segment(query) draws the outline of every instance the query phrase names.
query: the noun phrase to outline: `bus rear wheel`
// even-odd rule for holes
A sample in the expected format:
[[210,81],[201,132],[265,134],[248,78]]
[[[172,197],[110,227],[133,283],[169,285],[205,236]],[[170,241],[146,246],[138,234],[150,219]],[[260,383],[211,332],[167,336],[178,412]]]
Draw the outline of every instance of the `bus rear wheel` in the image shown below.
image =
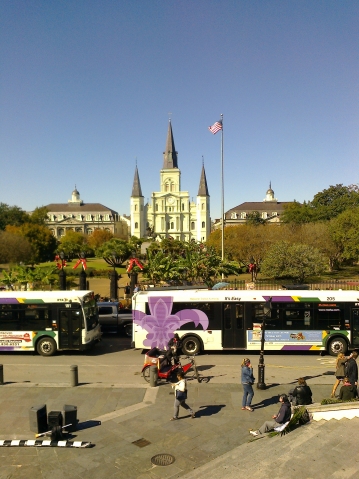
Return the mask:
[[346,354],[348,348],[345,340],[341,338],[335,338],[330,341],[328,348],[329,355],[336,356],[340,353]]
[[49,337],[45,337],[41,339],[40,339],[37,344],[37,351],[40,355],[45,356],[50,356],[54,355],[57,349],[55,341],[51,338]]
[[183,354],[190,355],[192,355],[199,354],[201,350],[201,346],[200,342],[197,338],[193,337],[186,337],[182,342],[182,350]]

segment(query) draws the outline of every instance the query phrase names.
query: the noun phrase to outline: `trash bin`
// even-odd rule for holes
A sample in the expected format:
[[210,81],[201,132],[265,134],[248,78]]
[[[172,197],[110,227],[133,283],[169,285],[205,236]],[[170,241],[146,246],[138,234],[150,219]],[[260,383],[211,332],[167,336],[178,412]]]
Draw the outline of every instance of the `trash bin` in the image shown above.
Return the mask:
[[48,413],[48,426],[50,431],[53,427],[58,426],[62,427],[63,423],[63,420],[61,411],[52,411]]
[[72,432],[76,431],[77,427],[77,406],[69,405],[64,405],[63,408],[63,420],[64,426],[71,424],[69,425],[71,426],[66,427],[67,432]]
[[30,427],[30,431],[31,431],[37,434],[42,433],[48,431],[47,416],[47,409],[45,404],[31,407],[29,413]]

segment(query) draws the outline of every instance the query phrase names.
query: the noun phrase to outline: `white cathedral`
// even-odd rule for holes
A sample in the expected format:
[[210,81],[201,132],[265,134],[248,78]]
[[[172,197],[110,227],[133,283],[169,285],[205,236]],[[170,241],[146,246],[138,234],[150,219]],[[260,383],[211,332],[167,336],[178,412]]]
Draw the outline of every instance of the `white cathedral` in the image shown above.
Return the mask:
[[159,241],[165,238],[171,238],[176,240],[187,241],[193,240],[202,242],[207,240],[211,230],[210,207],[210,198],[208,190],[204,166],[203,163],[200,176],[199,187],[196,202],[191,202],[189,192],[181,190],[181,172],[178,166],[178,161],[173,136],[171,121],[169,121],[165,152],[163,154],[163,166],[160,172],[160,191],[152,193],[150,203],[144,204],[138,169],[136,164],[131,199],[131,235],[139,238],[152,237]]

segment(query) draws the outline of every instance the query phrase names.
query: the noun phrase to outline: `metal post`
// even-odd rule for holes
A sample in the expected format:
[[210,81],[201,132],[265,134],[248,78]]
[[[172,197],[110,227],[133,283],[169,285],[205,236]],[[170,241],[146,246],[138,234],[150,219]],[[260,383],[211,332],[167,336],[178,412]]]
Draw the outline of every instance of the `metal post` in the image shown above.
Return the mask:
[[132,297],[135,288],[138,281],[138,273],[132,270],[130,274],[130,293]]
[[86,282],[87,277],[86,273],[84,269],[82,269],[79,276],[79,290],[83,291],[87,289],[87,280]]
[[158,369],[156,365],[151,365],[150,368],[150,386],[152,387],[156,387],[157,385],[158,373]]
[[71,380],[71,387],[75,387],[78,386],[78,366],[76,365],[72,365],[70,366]]
[[63,268],[59,271],[59,286],[61,291],[66,291],[66,273]]
[[265,336],[266,324],[267,314],[271,315],[272,298],[271,296],[268,300],[269,306],[269,311],[264,314],[262,323],[261,328],[261,347],[258,366],[258,376],[257,389],[261,389],[262,390],[266,389],[265,378],[265,373],[264,354],[265,340]]
[[3,385],[4,383],[3,369],[3,365],[1,363],[0,366],[0,385]]
[[110,273],[110,299],[113,300],[111,299],[117,300],[118,296],[118,287],[117,283],[118,281],[118,275],[115,269]]

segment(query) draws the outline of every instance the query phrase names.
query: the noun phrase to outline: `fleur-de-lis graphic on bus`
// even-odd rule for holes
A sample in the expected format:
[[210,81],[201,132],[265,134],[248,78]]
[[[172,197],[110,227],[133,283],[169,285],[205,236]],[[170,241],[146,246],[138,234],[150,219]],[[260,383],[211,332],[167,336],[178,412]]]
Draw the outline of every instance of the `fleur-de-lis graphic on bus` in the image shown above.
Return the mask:
[[162,296],[148,298],[149,309],[151,314],[147,315],[140,311],[134,309],[133,314],[134,322],[148,332],[144,341],[143,346],[151,348],[155,347],[162,349],[166,347],[169,341],[173,336],[173,332],[179,329],[182,325],[190,322],[194,323],[196,327],[200,324],[205,331],[208,327],[208,317],[203,311],[196,309],[186,309],[179,311],[175,314],[171,314],[173,303],[173,297]]

